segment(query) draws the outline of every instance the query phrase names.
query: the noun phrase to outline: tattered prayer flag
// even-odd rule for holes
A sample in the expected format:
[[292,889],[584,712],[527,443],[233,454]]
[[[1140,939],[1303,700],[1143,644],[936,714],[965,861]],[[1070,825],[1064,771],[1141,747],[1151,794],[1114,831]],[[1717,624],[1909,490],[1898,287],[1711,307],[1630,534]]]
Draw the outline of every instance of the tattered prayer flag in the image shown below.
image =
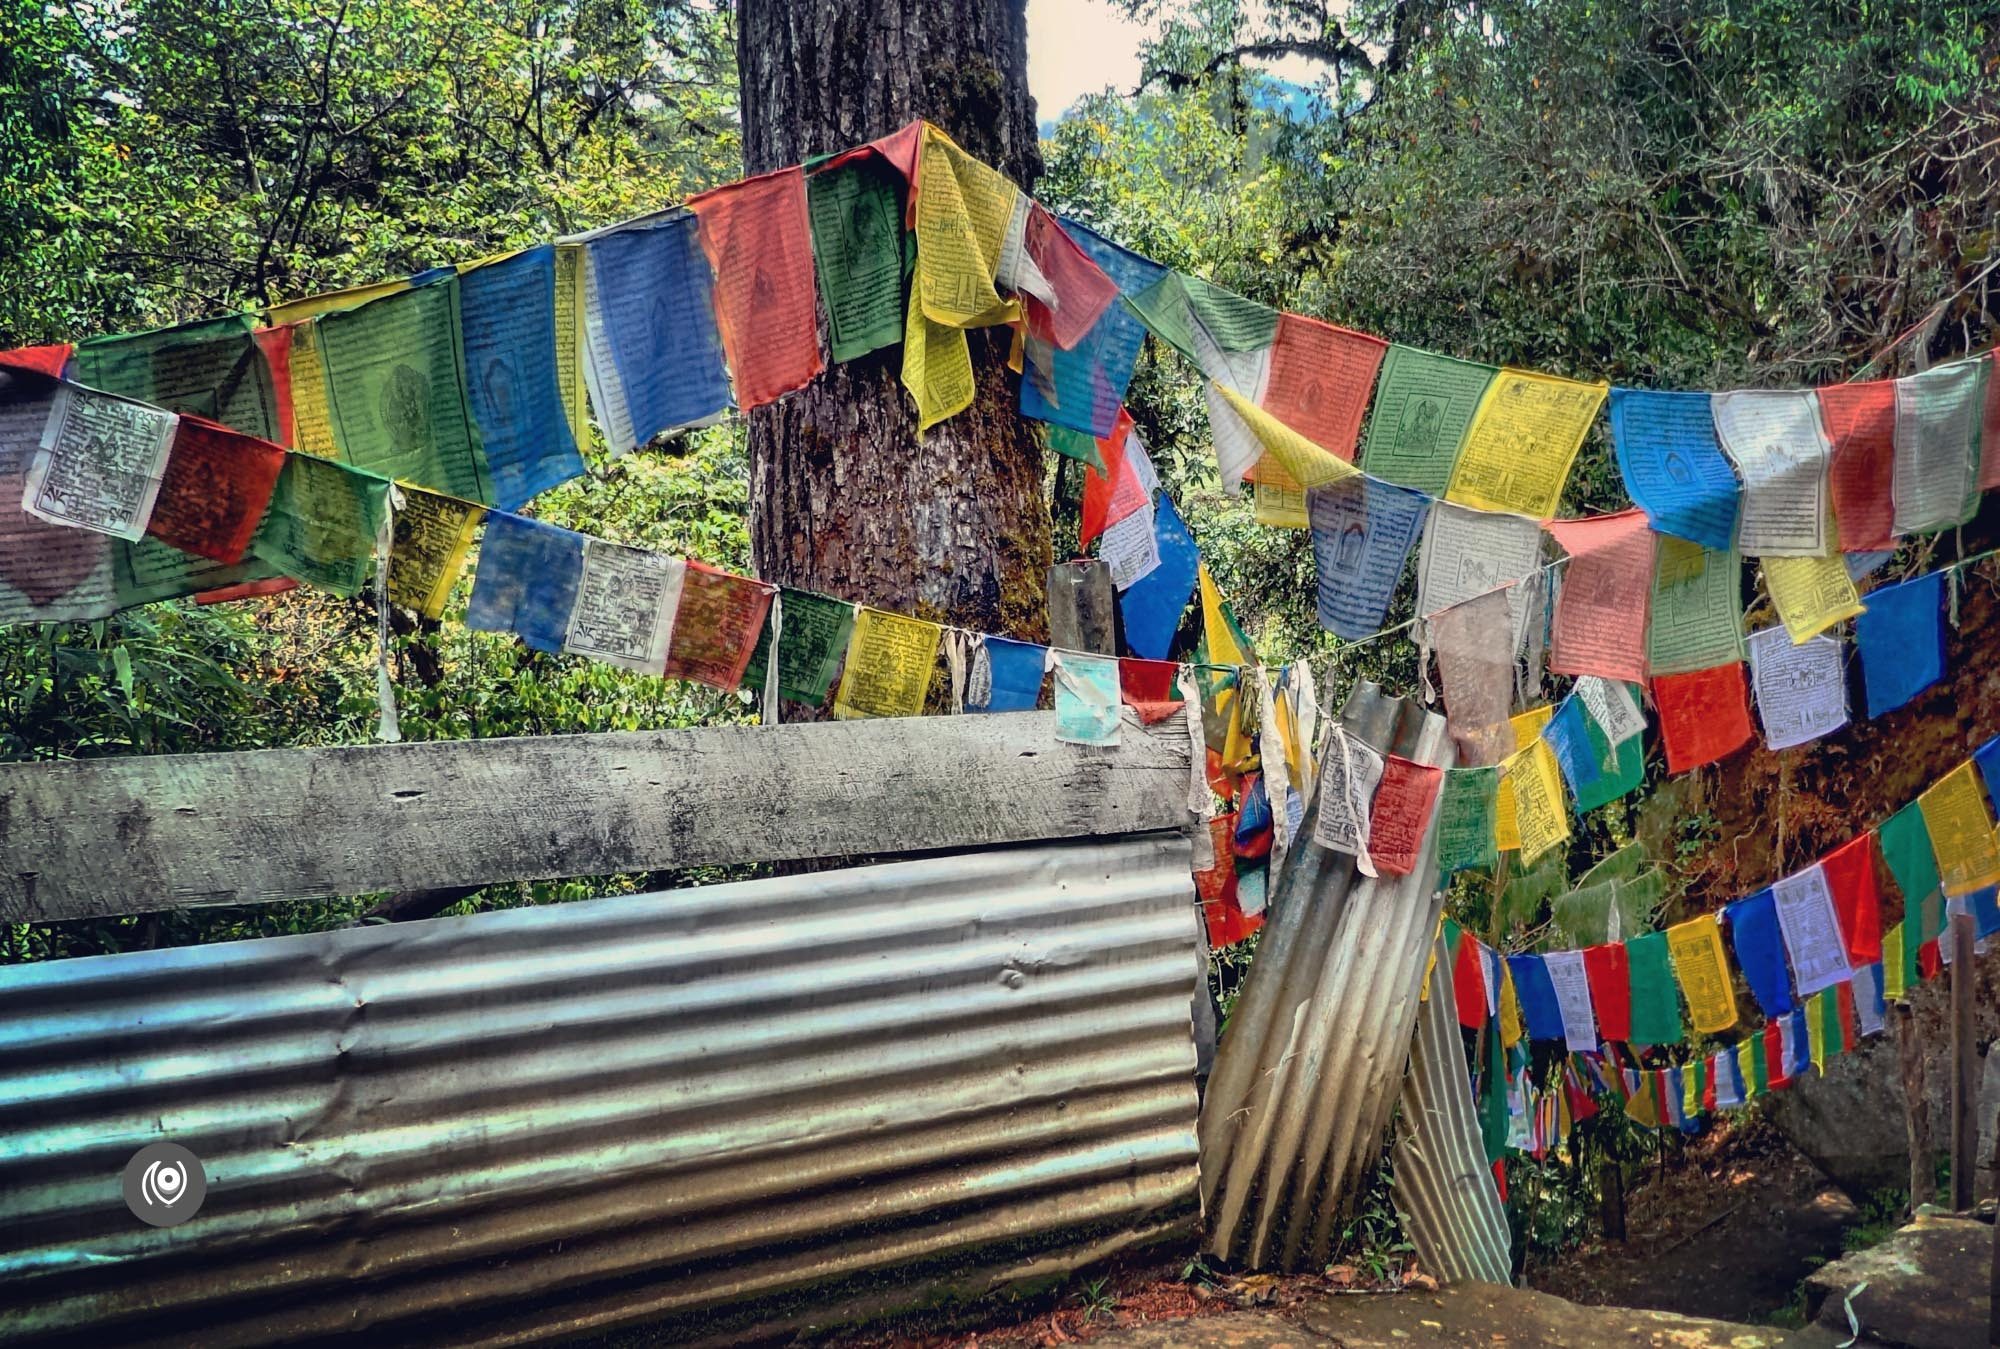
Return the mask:
[[1630,510],[1606,516],[1549,522],[1547,529],[1570,556],[1554,617],[1550,670],[1558,674],[1591,675],[1642,683],[1648,675],[1648,604],[1653,585],[1655,538],[1642,511]]
[[1766,628],[1750,635],[1749,650],[1753,684],[1766,747],[1776,752],[1822,738],[1847,724],[1843,642],[1824,634],[1796,644],[1782,628]]
[[1494,819],[1499,775],[1498,766],[1452,768],[1445,771],[1441,788],[1436,843],[1440,876],[1446,878],[1458,870],[1491,868],[1497,860]]
[[1359,476],[1360,470],[1291,428],[1228,387],[1211,384],[1212,388],[1230,409],[1248,428],[1267,460],[1275,464],[1290,481],[1309,489]]
[[1048,664],[1049,649],[1042,645],[994,636],[983,636],[974,654],[965,702],[966,712],[989,713],[1031,710],[1038,706]]
[[665,677],[697,681],[727,692],[738,688],[750,658],[765,628],[774,588],[696,561],[689,561],[682,579],[665,669]]
[[514,632],[528,647],[549,653],[561,652],[582,576],[585,540],[582,535],[537,521],[502,512],[488,513],[465,624],[475,630]]
[[1512,584],[1534,575],[1541,561],[1544,535],[1538,522],[1513,515],[1471,510],[1439,500],[1428,513],[1419,557],[1417,611],[1427,627],[1432,614],[1505,585],[1512,619],[1511,645],[1492,654],[1510,662],[1524,639],[1529,611],[1528,586]]
[[1279,317],[1271,353],[1270,374],[1260,406],[1280,423],[1343,461],[1353,461],[1362,418],[1388,345],[1383,339],[1287,312]]
[[1966,523],[1978,508],[1982,426],[1989,362],[1956,361],[1896,380],[1893,477],[1894,529],[1898,535],[1934,531]]
[[1803,998],[1851,978],[1851,971],[1826,874],[1818,862],[1798,872],[1773,882],[1771,889],[1787,957],[1799,995]]
[[1875,964],[1883,959],[1881,901],[1877,870],[1877,835],[1871,829],[1826,855],[1819,863],[1827,878],[1848,958],[1855,967]]
[[1608,1041],[1629,1042],[1632,1038],[1632,997],[1627,949],[1623,943],[1608,943],[1586,948],[1581,953],[1594,1011],[1602,1038]]
[[1407,875],[1418,867],[1441,785],[1442,770],[1392,754],[1387,756],[1370,812],[1369,854],[1378,870],[1387,875]]
[[1765,557],[1825,557],[1832,551],[1826,474],[1832,451],[1813,392],[1752,390],[1712,394],[1711,406],[1718,440],[1743,480],[1744,492],[1737,545],[1744,554]]
[[1058,652],[1054,657],[1056,737],[1061,742],[1084,745],[1115,746],[1120,742],[1120,713],[1119,670],[1116,658]]
[[1547,954],[1542,961],[1558,1004],[1566,1047],[1572,1051],[1588,1051],[1597,1049],[1599,1040],[1589,981],[1585,970],[1582,951],[1566,950]]
[[1559,770],[1553,753],[1544,739],[1538,738],[1502,762],[1503,788],[1511,788],[1523,863],[1529,863],[1570,836],[1570,825]]
[[287,457],[282,447],[188,414],[179,420],[146,533],[174,547],[226,565],[241,561],[269,504]]
[[366,578],[388,507],[389,480],[375,474],[303,455],[289,455],[264,517],[249,549],[261,561],[290,577],[344,597],[358,593]]
[[1178,707],[1180,700],[1176,685],[1179,667],[1174,661],[1127,658],[1120,660],[1120,690],[1123,701],[1140,709],[1142,720],[1148,720],[1146,709],[1161,707],[1168,704]]
[[413,488],[402,489],[403,504],[393,512],[393,535],[388,578],[388,596],[391,602],[414,610],[427,619],[438,620],[463,569],[475,533],[486,512],[484,508]]
[[1507,720],[1514,689],[1514,664],[1508,591],[1494,590],[1428,616],[1430,639],[1436,653],[1449,727],[1463,759],[1473,763],[1496,763],[1506,750],[1492,730]]
[[1213,866],[1194,872],[1197,894],[1201,901],[1208,942],[1211,949],[1221,949],[1247,938],[1261,925],[1261,918],[1248,916],[1242,910],[1238,896],[1238,876],[1231,842],[1236,822],[1235,812],[1214,816],[1208,823]]
[[1197,581],[1200,554],[1169,497],[1163,494],[1156,501],[1154,511],[1155,540],[1160,563],[1125,589],[1119,599],[1127,646],[1140,657],[1157,660],[1167,656]]
[[74,347],[69,344],[51,344],[16,348],[0,352],[0,369],[5,369],[60,378],[73,355]]
[[1711,551],[1678,538],[1657,537],[1656,569],[1649,613],[1649,665],[1652,675],[1691,673],[1742,660],[1745,652],[1742,624],[1742,568],[1734,550]]
[[[1055,349],[1047,379],[1025,375],[1020,382],[1021,412],[1032,419],[1052,422],[1100,436],[1110,432],[1123,401],[1146,333],[1142,322],[1124,303],[1110,303],[1072,349]],[[1167,268],[1121,247],[1077,222],[1061,221],[1061,228],[1124,295],[1136,295],[1159,281],[1167,272]]]
[[[781,591],[782,619],[778,643],[780,696],[815,708],[823,704],[849,642],[856,609],[851,603],[788,588]],[[743,680],[750,688],[764,688],[770,644],[769,623],[760,632],[758,643],[744,672]]]
[[1959,765],[1920,795],[1917,801],[1931,841],[1945,895],[1963,896],[2000,882],[2000,850],[1995,847],[1994,822],[1986,808],[1975,766],[1969,761]]
[[1098,453],[1105,470],[1086,465],[1079,528],[1079,544],[1086,547],[1110,526],[1149,508],[1157,481],[1128,411],[1120,407],[1112,433],[1098,441]]
[[806,184],[803,169],[794,166],[731,183],[689,199],[688,205],[699,221],[699,239],[716,275],[712,294],[717,324],[734,381],[738,405],[748,410],[809,384],[824,366],[817,337],[814,271]]
[[[585,472],[565,403],[560,364],[550,361],[552,351],[560,358],[556,248],[545,244],[462,269],[458,281],[465,381],[495,505],[512,511],[544,491]],[[573,347],[578,314],[563,315]]]
[[1893,488],[1896,385],[1892,380],[1826,385],[1815,392],[1832,449],[1829,482],[1840,548],[1850,553],[1884,550],[1894,547],[1894,513]]
[[1307,497],[1317,578],[1319,624],[1350,641],[1374,635],[1381,627],[1429,505],[1428,497],[1369,477],[1360,476],[1311,491]]
[[895,170],[875,154],[857,156],[838,167],[824,167],[806,177],[807,197],[816,278],[826,311],[832,360],[844,362],[900,341],[903,333],[903,234],[902,184]]
[[205,419],[261,440],[277,441],[285,430],[268,361],[255,341],[249,315],[233,315],[146,332],[91,338],[77,345],[69,367],[71,379],[92,388]]
[[[1016,286],[1030,335],[1067,352],[1082,342],[1105,312],[1119,301],[1119,285],[1069,236],[1052,213],[1038,203],[1028,202],[1021,230],[1021,249],[1044,283],[1046,298],[1032,286]],[[1006,266],[1006,250],[1003,245],[1002,282],[1015,283]]]
[[1862,662],[1868,714],[1872,718],[1903,706],[1942,678],[1945,668],[1945,609],[1947,573],[1935,572],[1893,585],[1880,587],[1870,592],[1854,628]]
[[1665,935],[1671,955],[1675,974],[1688,1006],[1693,1027],[1701,1033],[1714,1034],[1735,1025],[1737,1010],[1716,916],[1707,914],[1667,929]]
[[1561,1041],[1565,1039],[1565,1026],[1560,1002],[1543,957],[1537,954],[1521,954],[1505,957],[1530,1039]]
[[1790,972],[1786,960],[1774,896],[1768,888],[1749,897],[1728,904],[1722,912],[1730,928],[1730,937],[1737,963],[1763,1015],[1768,1019],[1786,1015],[1794,1009]]
[[1487,389],[1465,439],[1447,494],[1449,499],[1463,505],[1542,518],[1554,516],[1576,454],[1606,396],[1609,387],[1508,368],[1502,370]]
[[1684,1035],[1671,955],[1666,933],[1656,932],[1628,939],[1625,943],[1629,968],[1632,1010],[1630,1042],[1636,1045],[1660,1045],[1680,1043]]
[[1670,773],[1677,774],[1720,760],[1749,743],[1755,734],[1750,722],[1743,665],[1739,662],[1701,671],[1655,677],[1651,685]]
[[1373,476],[1438,498],[1449,485],[1465,435],[1498,368],[1394,344],[1383,362],[1362,456],[1363,467]]
[[1736,474],[1717,442],[1708,393],[1668,392],[1615,388],[1609,394],[1609,418],[1617,463],[1630,497],[1645,512],[1655,531],[1719,553],[1734,549],[1740,490]]
[[592,237],[585,243],[585,317],[589,355],[586,372],[599,427],[614,454],[635,449],[670,431],[708,423],[728,409],[731,395],[711,298],[712,272],[697,239],[698,223],[692,213],[682,212]]
[[856,615],[834,706],[835,718],[920,716],[934,671],[943,629],[937,624],[861,606]]
[[1800,644],[1839,622],[1864,611],[1858,594],[1839,553],[1818,557],[1765,556],[1761,563],[1771,600],[1793,641]]

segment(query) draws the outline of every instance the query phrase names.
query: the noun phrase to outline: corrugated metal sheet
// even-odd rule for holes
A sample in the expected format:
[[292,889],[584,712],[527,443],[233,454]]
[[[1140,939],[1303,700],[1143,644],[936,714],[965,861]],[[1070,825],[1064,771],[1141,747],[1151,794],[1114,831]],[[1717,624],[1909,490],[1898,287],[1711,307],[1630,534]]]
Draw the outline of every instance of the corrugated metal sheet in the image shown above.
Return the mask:
[[1487,1163],[1470,1088],[1467,1061],[1456,1010],[1450,953],[1439,937],[1433,947],[1437,964],[1422,1006],[1401,1097],[1401,1113],[1392,1157],[1395,1199],[1425,1269],[1444,1281],[1510,1282],[1511,1234],[1494,1178]]
[[[1324,1262],[1332,1246],[1336,1221],[1352,1199],[1361,1174],[1379,1155],[1406,1065],[1424,969],[1441,904],[1428,832],[1421,866],[1407,878],[1360,878],[1350,856],[1311,844],[1293,849],[1282,873],[1252,969],[1220,1044],[1202,1113],[1202,1184],[1211,1253],[1254,1268],[1300,1269]],[[1361,681],[1341,715],[1348,734],[1423,763],[1448,765],[1453,757],[1443,718]],[[1301,831],[1310,839],[1318,813],[1316,800]]]
[[[1188,1029],[1197,933],[1186,841],[1174,834],[957,855],[810,875],[420,923],[0,969],[0,1337],[217,1346],[308,1341],[346,1332],[377,1342],[511,1343],[656,1319],[648,1337],[729,1341],[757,1328],[820,1325],[1045,1277],[1134,1243],[1189,1231],[1196,1204],[1194,1054]],[[207,1205],[184,1226],[156,1231],[124,1210],[118,1174],[136,1148],[162,1138],[186,1144],[207,1164]]]

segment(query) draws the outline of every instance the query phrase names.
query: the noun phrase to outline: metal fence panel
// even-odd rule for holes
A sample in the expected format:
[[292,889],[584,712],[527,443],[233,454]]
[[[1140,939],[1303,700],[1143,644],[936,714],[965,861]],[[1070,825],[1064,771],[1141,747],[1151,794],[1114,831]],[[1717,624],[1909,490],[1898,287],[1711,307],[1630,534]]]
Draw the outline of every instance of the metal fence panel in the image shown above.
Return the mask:
[[[1188,1232],[1196,1209],[1194,1053],[1189,1032],[1197,921],[1183,837],[1157,834],[954,855],[831,872],[408,924],[0,969],[0,1337],[227,1346],[363,1333],[375,1342],[510,1343],[655,1319],[660,1339],[728,1339],[754,1328],[820,1325],[1048,1277],[1136,1242]],[[173,1229],[146,1228],[124,1209],[118,1175],[133,1151],[156,1140],[182,1142],[206,1163],[209,1197],[195,1219]]]

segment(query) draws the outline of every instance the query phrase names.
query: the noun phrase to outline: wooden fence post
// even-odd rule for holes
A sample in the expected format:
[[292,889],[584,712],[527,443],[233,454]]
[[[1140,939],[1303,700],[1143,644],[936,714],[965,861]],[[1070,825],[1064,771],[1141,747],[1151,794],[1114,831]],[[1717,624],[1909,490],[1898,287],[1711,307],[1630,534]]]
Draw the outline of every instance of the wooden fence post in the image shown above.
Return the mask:
[[1950,917],[1949,938],[1953,944],[1950,977],[1951,1026],[1950,1043],[1953,1063],[1950,1146],[1952,1208],[1963,1213],[1973,1206],[1977,1137],[1977,1099],[1980,1086],[1974,1003],[1977,976],[1974,920],[1970,914],[1962,913]]

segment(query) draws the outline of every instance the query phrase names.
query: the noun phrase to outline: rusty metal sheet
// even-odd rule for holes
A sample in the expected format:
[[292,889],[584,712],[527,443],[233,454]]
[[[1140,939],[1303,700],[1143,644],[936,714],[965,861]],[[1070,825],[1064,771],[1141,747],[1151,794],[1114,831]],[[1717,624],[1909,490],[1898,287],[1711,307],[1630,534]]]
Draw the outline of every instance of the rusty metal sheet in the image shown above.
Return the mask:
[[[1051,1277],[1135,1243],[1188,1235],[1196,1213],[1196,1103],[1189,1010],[1197,976],[1197,922],[1184,837],[1154,834],[977,852],[824,873],[413,923],[0,969],[0,1340],[241,1346],[355,1334],[375,1343],[509,1344],[644,1322],[664,1342],[824,1325]],[[162,1139],[186,1144],[208,1169],[206,1206],[184,1226],[154,1230],[126,1212],[118,1175],[138,1147]]]
[[[1223,1035],[1201,1115],[1201,1168],[1209,1252],[1251,1268],[1303,1269],[1326,1261],[1338,1222],[1364,1170],[1379,1158],[1407,1062],[1425,964],[1441,911],[1428,832],[1419,868],[1405,878],[1360,877],[1350,856],[1309,843],[1293,849],[1276,884],[1271,908],[1245,988]],[[1450,766],[1453,754],[1443,719],[1361,680],[1341,714],[1346,731],[1368,743],[1423,763]],[[1310,840],[1319,804],[1314,800],[1300,833]]]

